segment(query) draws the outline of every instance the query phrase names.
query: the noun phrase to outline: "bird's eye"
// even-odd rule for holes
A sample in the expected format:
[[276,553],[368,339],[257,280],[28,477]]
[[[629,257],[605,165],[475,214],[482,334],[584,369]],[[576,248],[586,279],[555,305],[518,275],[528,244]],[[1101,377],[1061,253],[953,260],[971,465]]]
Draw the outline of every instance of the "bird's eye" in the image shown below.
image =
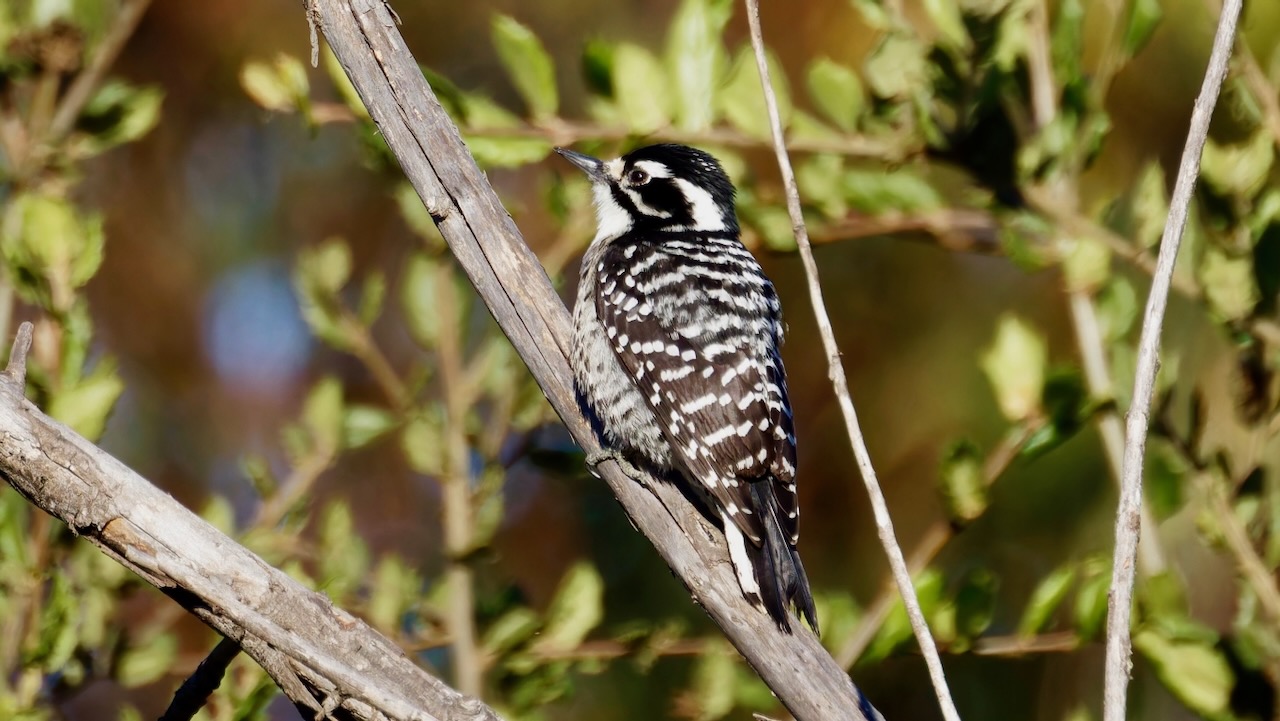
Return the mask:
[[636,186],[643,185],[649,181],[650,177],[644,170],[636,168],[628,173],[627,178],[629,183]]

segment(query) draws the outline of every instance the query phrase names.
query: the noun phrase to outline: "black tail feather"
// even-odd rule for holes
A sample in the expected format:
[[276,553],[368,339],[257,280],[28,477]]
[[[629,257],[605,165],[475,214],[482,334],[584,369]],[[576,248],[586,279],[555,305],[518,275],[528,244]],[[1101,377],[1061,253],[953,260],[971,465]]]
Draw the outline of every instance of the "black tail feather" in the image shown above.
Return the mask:
[[749,542],[747,546],[760,588],[762,604],[781,630],[791,633],[790,608],[793,603],[816,635],[820,635],[814,602],[807,577],[798,552],[783,532],[778,516],[780,512],[770,479],[749,484],[756,512],[762,515],[766,532],[759,549]]

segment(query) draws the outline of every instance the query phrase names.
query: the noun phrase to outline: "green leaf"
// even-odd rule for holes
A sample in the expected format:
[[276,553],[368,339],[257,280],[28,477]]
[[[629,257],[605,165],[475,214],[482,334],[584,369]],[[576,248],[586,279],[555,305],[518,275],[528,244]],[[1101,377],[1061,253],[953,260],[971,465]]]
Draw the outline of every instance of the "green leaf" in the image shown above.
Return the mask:
[[994,618],[999,579],[991,570],[983,568],[970,570],[965,576],[955,598],[956,614],[956,626],[959,637],[967,640],[977,638],[989,628]]
[[755,205],[750,207],[740,205],[739,213],[745,223],[752,229],[756,231],[766,247],[774,252],[794,252],[797,247],[789,213],[786,209],[775,205]]
[[[903,603],[898,599],[887,615],[879,631],[867,649],[859,659],[860,663],[873,663],[886,657],[904,642],[912,638],[912,630]],[[928,568],[916,576],[913,581],[922,610],[926,617],[933,617],[940,603],[944,586],[944,578],[937,569]]]
[[665,69],[655,56],[645,48],[629,43],[621,43],[614,49],[612,86],[624,120],[634,133],[642,135],[651,133],[669,125],[671,121],[670,88]]
[[1052,572],[1040,581],[1032,593],[1018,625],[1018,633],[1023,636],[1033,636],[1045,630],[1048,624],[1068,594],[1077,577],[1077,566],[1073,563],[1068,563]]
[[343,447],[347,449],[359,448],[377,439],[395,427],[397,422],[394,414],[385,408],[366,405],[353,405],[346,408],[343,417]]
[[534,611],[526,607],[519,606],[509,610],[495,620],[485,631],[481,644],[486,654],[498,656],[516,647],[531,638],[541,626],[541,619]]
[[425,242],[426,249],[434,253],[443,252],[447,246],[434,221],[421,199],[412,185],[407,182],[401,182],[396,187],[393,193],[397,206],[408,227]]
[[[841,219],[846,216],[848,209],[842,186],[844,171],[844,160],[841,155],[829,153],[817,153],[799,163],[796,169],[796,178],[800,193],[805,202],[818,207],[822,214],[828,219]],[[787,235],[791,235],[790,227]]]
[[437,348],[444,326],[446,309],[441,306],[449,283],[451,273],[446,263],[439,258],[421,253],[414,253],[406,264],[401,283],[401,301],[409,331],[416,342],[425,349]]
[[883,36],[866,61],[863,75],[872,92],[878,97],[884,99],[907,99],[929,85],[927,54],[928,50],[916,36],[903,32],[891,32]]
[[997,401],[1004,416],[1011,421],[1025,420],[1040,412],[1047,362],[1047,349],[1045,339],[1026,323],[1014,315],[1007,313],[1000,318],[995,340],[982,356],[981,366],[995,392]]
[[1134,57],[1146,44],[1163,17],[1163,11],[1160,0],[1133,0],[1128,4],[1129,14],[1125,24],[1125,30],[1122,46],[1124,52],[1127,57]]
[[1190,477],[1191,469],[1184,457],[1165,440],[1158,436],[1153,436],[1148,440],[1147,459],[1144,469],[1144,495],[1152,507],[1152,511],[1158,520],[1165,520],[1177,512],[1183,506],[1183,487]]
[[[768,141],[771,137],[770,119],[766,109],[764,95],[754,54],[749,46],[744,45],[735,56],[726,81],[716,98],[721,111],[728,122],[743,133],[760,140]],[[780,63],[772,53],[766,55],[770,77],[777,101],[779,116],[784,129],[788,127],[792,107],[785,72]]]
[[301,419],[310,439],[311,451],[325,457],[333,455],[339,449],[343,427],[343,389],[340,381],[332,376],[327,376],[315,384],[304,402]]
[[171,670],[177,655],[178,647],[177,636],[171,633],[158,633],[145,644],[127,648],[120,656],[116,664],[115,673],[116,680],[126,688],[134,688],[151,683],[159,679]]
[[135,141],[149,133],[158,123],[164,95],[158,86],[133,86],[116,79],[108,79],[97,91],[86,105],[77,123],[77,132],[71,142],[72,154],[81,158],[95,155],[122,144]]
[[1163,168],[1159,163],[1154,161],[1146,164],[1139,177],[1130,200],[1130,209],[1132,225],[1131,236],[1138,245],[1147,250],[1157,246],[1162,236],[1169,208]]
[[858,120],[865,108],[866,102],[865,93],[860,80],[853,70],[830,59],[823,57],[812,63],[809,67],[806,79],[808,92],[819,112],[838,127],[847,132],[856,132]]
[[350,508],[345,502],[332,502],[325,507],[319,522],[320,531],[319,576],[321,585],[331,597],[340,603],[347,592],[358,586],[368,569],[370,561],[368,548],[356,532]]
[[200,514],[203,519],[216,529],[227,535],[235,535],[235,509],[227,498],[222,495],[211,495]]
[[357,307],[356,314],[361,324],[367,327],[372,326],[381,313],[386,293],[386,278],[380,271],[371,271],[365,278],[361,288],[360,298]]
[[396,555],[387,555],[381,559],[375,569],[373,582],[366,611],[370,622],[376,627],[385,632],[395,632],[402,624],[401,618],[405,611],[416,601],[421,589],[423,580]]
[[267,110],[275,112],[291,112],[298,109],[307,99],[310,91],[305,66],[296,58],[283,53],[277,55],[272,63],[260,61],[249,61],[242,66],[239,78],[241,87],[255,103]]
[[892,169],[878,169],[851,168],[846,172],[843,184],[844,194],[851,206],[865,213],[876,215],[893,212],[909,212],[935,209],[943,205],[942,197],[925,178],[921,177],[915,170],[907,167],[900,167]]
[[473,132],[467,133],[464,129],[464,137],[473,156],[482,167],[516,167],[540,161],[550,154],[552,147],[550,142],[541,138],[504,137],[499,133],[482,135],[474,132],[478,130],[498,130],[522,127],[522,122],[513,114],[490,99],[481,95],[467,94],[463,98],[466,107],[467,129]]
[[51,398],[48,408],[48,414],[66,424],[85,438],[96,441],[104,431],[106,422],[116,402],[124,390],[124,383],[117,373],[114,361],[103,358],[91,373],[78,381],[75,386],[63,389]]
[[368,111],[346,72],[327,43],[322,45],[321,53],[323,66],[333,86],[349,109],[362,121],[369,121],[370,117]]
[[342,289],[348,281],[351,271],[351,252],[344,241],[331,237],[315,248],[304,251],[299,260],[299,266],[307,280],[311,282],[317,289],[333,294]]
[[1108,345],[1124,339],[1134,326],[1139,311],[1137,294],[1131,282],[1122,275],[1115,275],[1099,292],[1096,297],[1098,319],[1102,337]]
[[941,472],[941,488],[944,505],[952,522],[964,525],[981,516],[988,506],[987,486],[984,472],[982,454],[972,442],[963,440],[953,444],[944,454]]
[[405,427],[401,434],[401,443],[406,459],[413,470],[423,475],[439,476],[444,472],[444,449],[441,413],[439,407],[433,407],[430,411],[411,420]]
[[494,16],[492,23],[492,40],[500,60],[512,82],[526,104],[534,119],[545,120],[555,117],[558,107],[558,97],[554,67],[551,59],[540,40],[528,28],[509,16],[499,14]]
[[1109,561],[1099,558],[1087,560],[1082,566],[1082,579],[1078,587],[1073,608],[1074,621],[1078,636],[1083,642],[1098,637],[1106,620],[1108,591],[1111,575],[1111,567]]
[[1172,694],[1193,711],[1206,716],[1216,717],[1227,712],[1235,677],[1222,653],[1209,643],[1172,640],[1151,629],[1142,629],[1133,638],[1134,648],[1145,656],[1153,666],[1157,676]]
[[666,62],[671,84],[670,94],[673,99],[676,125],[683,130],[698,131],[707,130],[715,120],[713,104],[707,101],[714,96],[728,60],[721,37],[733,10],[733,0],[683,0],[671,24],[667,39]]
[[697,720],[702,721],[716,721],[725,717],[732,711],[735,705],[737,654],[723,642],[707,643],[694,668],[692,685],[686,695],[697,707]]
[[538,648],[545,651],[564,651],[578,646],[603,618],[603,580],[594,566],[587,562],[578,562],[568,569],[564,576],[548,611],[544,630],[537,642]]
[[1213,309],[1227,320],[1240,320],[1250,315],[1261,299],[1251,256],[1231,256],[1216,247],[1208,247],[1197,269],[1199,280],[1204,289],[1206,298]]
[[1084,49],[1083,41],[1085,13],[1080,0],[1060,0],[1052,21],[1051,50],[1053,68],[1057,75],[1057,82],[1067,86],[1074,84],[1081,75],[1081,66]]
[[1098,239],[1087,236],[1073,238],[1063,238],[1058,242],[1062,256],[1064,277],[1068,291],[1094,291],[1110,278],[1112,254],[1109,247]]
[[614,93],[613,81],[614,73],[614,53],[612,44],[596,39],[588,39],[584,45],[581,60],[583,75],[588,89],[592,92],[605,97],[612,97]]
[[1274,147],[1270,133],[1260,129],[1247,141],[1235,144],[1220,144],[1210,139],[1204,147],[1202,158],[1202,175],[1209,186],[1221,194],[1252,198],[1265,186],[1274,160]]
[[923,5],[926,13],[938,32],[942,40],[940,44],[951,49],[961,51],[966,50],[972,45],[961,14],[961,5],[953,0],[924,0]]

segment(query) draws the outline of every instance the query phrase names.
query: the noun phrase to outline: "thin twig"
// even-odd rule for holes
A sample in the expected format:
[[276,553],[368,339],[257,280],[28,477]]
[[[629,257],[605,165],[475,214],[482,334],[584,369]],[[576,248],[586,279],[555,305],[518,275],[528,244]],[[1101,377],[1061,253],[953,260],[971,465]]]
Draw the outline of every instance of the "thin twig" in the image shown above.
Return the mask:
[[441,326],[436,351],[439,369],[440,392],[445,402],[446,421],[444,425],[446,472],[441,480],[443,488],[442,513],[448,564],[446,576],[450,597],[446,616],[455,686],[464,693],[479,696],[482,690],[483,664],[477,645],[474,612],[474,578],[465,558],[472,540],[471,458],[466,435],[467,414],[471,401],[464,379],[462,342],[452,269],[446,263],[437,267],[436,300]]
[[834,333],[826,310],[817,270],[803,217],[797,184],[786,149],[781,121],[770,77],[759,14],[758,0],[745,0],[751,38],[769,118],[775,150],[786,194],[788,208],[799,251],[806,273],[809,293],[829,364],[829,372],[858,465],[869,495],[879,535],[903,599],[912,627],[925,659],[944,718],[948,721],[959,721],[960,717],[952,700],[938,652],[919,603],[905,559],[896,539],[887,505],[879,486],[852,402]]
[[224,637],[177,690],[169,706],[158,721],[190,721],[205,704],[210,696],[220,685],[227,669],[232,661],[239,655],[241,648],[237,642]]
[[54,145],[70,131],[80,114],[133,33],[152,0],[133,0],[124,4],[107,33],[100,42],[89,64],[81,71],[63,96],[43,139],[46,144]]
[[1259,555],[1244,525],[1227,499],[1225,489],[1214,474],[1202,471],[1198,477],[1210,511],[1221,532],[1227,547],[1236,560],[1242,574],[1257,597],[1261,606],[1273,623],[1280,624],[1280,592],[1273,572]]
[[1151,402],[1153,395],[1164,314],[1176,259],[1185,226],[1213,110],[1226,74],[1243,0],[1226,0],[1220,17],[1206,74],[1192,113],[1188,135],[1171,199],[1170,211],[1161,240],[1156,269],[1147,302],[1141,334],[1131,404],[1128,415],[1121,491],[1115,526],[1115,557],[1109,597],[1104,705],[1104,721],[1124,721],[1131,660],[1130,625],[1142,496],[1142,471]]

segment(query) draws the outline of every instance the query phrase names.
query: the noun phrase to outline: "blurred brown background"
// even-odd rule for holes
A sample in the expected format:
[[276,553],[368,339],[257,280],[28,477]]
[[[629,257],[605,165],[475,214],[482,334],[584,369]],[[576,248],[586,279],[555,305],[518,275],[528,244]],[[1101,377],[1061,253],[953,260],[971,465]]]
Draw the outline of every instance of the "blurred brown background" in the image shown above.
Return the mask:
[[[230,498],[243,519],[257,498],[237,465],[247,450],[278,457],[277,432],[318,374],[337,371],[357,394],[377,395],[361,367],[314,342],[300,319],[289,276],[297,250],[336,234],[349,239],[360,269],[397,267],[416,243],[389,196],[394,176],[367,169],[349,127],[322,127],[313,134],[294,118],[267,116],[242,90],[237,76],[244,62],[286,52],[306,58],[307,31],[298,2],[154,2],[116,68],[134,82],[158,84],[165,92],[162,122],[147,138],[92,162],[82,193],[107,216],[107,261],[88,289],[101,347],[118,356],[127,387],[102,444],[139,472],[195,507],[213,493]],[[1077,362],[1060,276],[1054,271],[1027,273],[1004,259],[957,254],[900,236],[821,245],[816,251],[855,401],[905,550],[942,514],[935,489],[942,449],[961,436],[992,445],[1005,427],[978,362],[1002,311],[1013,309],[1047,333],[1053,362]],[[507,479],[507,517],[489,562],[493,577],[513,577],[534,607],[545,605],[565,568],[578,558],[594,560],[605,576],[607,620],[682,615],[697,629],[709,626],[641,537],[632,532],[607,490],[591,478],[547,473],[521,462]],[[886,569],[828,380],[797,257],[766,254],[761,258],[781,293],[791,331],[785,353],[797,416],[804,515],[802,548],[814,586],[869,602],[885,581]],[[1017,466],[996,487],[991,509],[946,549],[938,561],[949,576],[983,565],[1001,576],[1001,597],[1024,598],[1036,581],[1066,558],[1110,549],[1115,491],[1093,427],[1041,459]],[[488,40],[491,15],[508,13],[533,29],[556,59],[565,116],[576,116],[584,93],[577,62],[584,39],[596,37],[660,47],[676,2],[484,1],[394,3],[417,59],[469,90],[484,91],[510,107],[519,105]],[[1083,188],[1102,194],[1130,183],[1141,162],[1154,157],[1175,165],[1214,26],[1202,0],[1166,0],[1165,19],[1148,47],[1117,78],[1107,104],[1116,128]],[[1011,658],[945,657],[954,693],[967,719],[1060,719],[1081,704],[1097,713],[1102,688],[1101,644],[1075,652]],[[362,535],[376,552],[395,549],[431,573],[441,561],[436,484],[407,472],[389,449],[375,444],[350,456],[322,479],[317,491],[350,500]],[[839,0],[764,2],[766,37],[793,73],[822,54],[857,68],[875,39],[850,3]],[[617,720],[665,718],[689,668],[680,658],[660,661],[647,676],[624,664],[586,682],[548,718]],[[1194,306],[1175,296],[1166,326],[1167,352],[1180,355],[1180,375],[1207,388],[1215,416],[1230,420],[1225,340]],[[1192,611],[1211,626],[1227,624],[1232,614],[1231,568],[1194,541],[1194,517],[1168,520],[1158,532],[1190,589]],[[919,656],[903,653],[853,675],[889,720],[938,717]],[[536,251],[548,235],[529,171],[492,171],[491,176]],[[1193,718],[1138,664],[1131,719]],[[1264,64],[1280,37],[1280,4],[1253,2],[1243,30]],[[402,330],[386,321],[377,328],[396,365],[417,352]],[[1021,607],[997,607],[993,632],[1010,632]],[[746,37],[738,7],[727,38],[731,48]],[[144,716],[159,710],[163,697],[143,700]],[[331,93],[320,72],[312,72],[317,94]]]

